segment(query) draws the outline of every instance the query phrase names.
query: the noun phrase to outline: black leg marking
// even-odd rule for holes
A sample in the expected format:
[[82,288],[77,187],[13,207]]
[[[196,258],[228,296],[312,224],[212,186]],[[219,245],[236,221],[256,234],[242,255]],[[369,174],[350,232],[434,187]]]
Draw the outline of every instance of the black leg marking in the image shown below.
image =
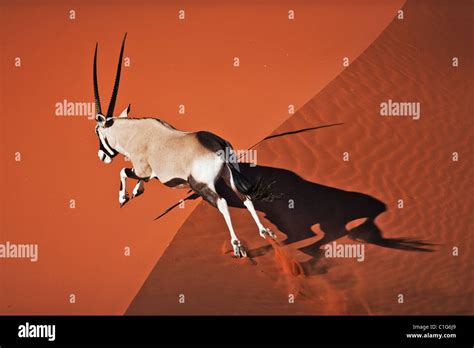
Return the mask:
[[221,176],[228,187],[232,189],[232,190],[238,197],[243,203],[247,198],[244,194],[240,193],[238,190],[233,188],[231,182],[232,173],[231,172],[227,165],[225,165],[222,171],[222,172]]
[[217,208],[217,201],[219,198],[218,194],[212,190],[207,186],[207,184],[197,182],[191,175],[188,179],[188,182],[191,188],[205,200],[213,206]]
[[[132,168],[124,168],[125,177],[137,180],[139,184],[141,181],[148,182],[150,178],[149,177],[143,178],[136,175],[134,169]],[[125,191],[125,196],[123,197],[124,201],[119,205],[122,207],[129,201],[129,197],[124,186],[123,187],[122,179],[121,177],[120,186],[120,192]],[[138,190],[137,194],[133,195],[133,198],[138,196],[144,192],[144,191],[143,187],[141,190]]]
[[125,168],[125,173],[128,178],[130,178],[138,180],[144,180],[146,183],[151,178],[147,177],[140,177],[136,175],[134,169],[132,168]]
[[137,184],[139,188],[136,192],[135,194],[135,187],[134,189],[132,198],[134,198],[140,196],[143,192],[144,194],[144,188],[142,183],[143,181],[144,180],[140,179]]

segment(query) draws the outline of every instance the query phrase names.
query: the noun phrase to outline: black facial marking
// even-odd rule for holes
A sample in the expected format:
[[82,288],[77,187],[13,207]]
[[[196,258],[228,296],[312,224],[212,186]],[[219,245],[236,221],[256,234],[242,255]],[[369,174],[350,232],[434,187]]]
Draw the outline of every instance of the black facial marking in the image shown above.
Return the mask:
[[[96,128],[96,133],[99,140],[99,147],[103,152],[103,153],[107,155],[111,158],[113,158],[118,155],[118,152],[113,149],[108,142],[107,139],[104,138],[104,140],[107,146],[111,149],[112,149],[113,153],[109,152],[104,145],[103,145],[100,137],[98,128]],[[105,155],[104,155],[102,159],[103,160],[105,159]]]
[[112,126],[114,122],[113,118],[109,118],[109,120],[108,118],[104,125],[104,127],[108,128],[108,127]]

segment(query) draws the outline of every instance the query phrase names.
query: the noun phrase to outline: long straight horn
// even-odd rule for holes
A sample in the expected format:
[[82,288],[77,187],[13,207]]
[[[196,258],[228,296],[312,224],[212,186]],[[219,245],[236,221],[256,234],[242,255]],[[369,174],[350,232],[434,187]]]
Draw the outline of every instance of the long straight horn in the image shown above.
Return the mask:
[[93,77],[94,90],[95,102],[96,110],[96,114],[102,114],[98,87],[97,76],[97,58],[98,42],[96,45],[94,57]]
[[108,117],[112,117],[113,115],[116,100],[117,96],[120,79],[122,60],[123,60],[123,56],[125,41],[127,36],[126,32],[122,43],[120,55],[118,65],[115,82],[114,87],[106,116]]

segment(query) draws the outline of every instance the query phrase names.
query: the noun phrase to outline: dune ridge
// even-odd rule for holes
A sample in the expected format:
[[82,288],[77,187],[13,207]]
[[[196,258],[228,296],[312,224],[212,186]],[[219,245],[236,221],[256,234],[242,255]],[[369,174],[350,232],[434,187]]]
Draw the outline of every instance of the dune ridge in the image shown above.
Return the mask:
[[[468,159],[472,154],[469,138],[473,123],[471,93],[473,47],[465,43],[471,41],[472,3],[436,1],[430,2],[408,1],[403,8],[405,19],[394,21],[360,57],[293,116],[272,133],[277,134],[310,127],[339,123],[343,125],[269,139],[257,146],[259,164],[256,168],[242,167],[248,177],[273,176],[277,179],[275,189],[284,193],[284,198],[274,203],[257,203],[256,207],[266,224],[276,232],[282,247],[261,239],[247,211],[231,198],[231,213],[236,230],[248,247],[252,263],[244,264],[218,252],[227,236],[225,225],[218,212],[202,202],[186,221],[129,307],[126,314],[369,314],[473,314],[472,219],[469,208],[474,191],[470,181],[474,173]],[[389,100],[421,102],[421,119],[380,116],[380,103]],[[332,241],[365,245],[365,260],[324,258],[323,246]],[[176,304],[177,292],[186,293],[190,300],[185,305]],[[459,57],[461,63],[457,68],[451,65],[453,55]],[[288,209],[288,199],[294,199],[295,209]],[[304,270],[304,275],[292,274],[291,269]],[[459,161],[452,161],[453,152],[459,153]],[[288,301],[289,295],[297,295],[294,304]],[[345,152],[349,153],[349,161],[342,160]],[[362,223],[353,227],[353,221],[359,219]],[[459,255],[453,255],[454,248],[459,248]],[[196,249],[197,244],[207,247]]]

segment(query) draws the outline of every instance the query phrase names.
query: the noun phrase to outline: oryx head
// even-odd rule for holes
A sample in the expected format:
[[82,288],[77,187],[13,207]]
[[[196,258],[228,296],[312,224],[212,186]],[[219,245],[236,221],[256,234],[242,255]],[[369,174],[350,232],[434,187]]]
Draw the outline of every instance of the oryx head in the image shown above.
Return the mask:
[[[124,46],[127,34],[125,35],[122,43],[114,87],[106,115],[102,111],[98,89],[97,74],[97,58],[98,42],[96,45],[94,57],[93,76],[94,91],[96,111],[96,125],[95,129],[97,136],[99,139],[99,145],[98,156],[100,160],[107,164],[112,162],[112,159],[119,153],[111,147],[107,139],[107,128],[113,127],[114,119],[113,114],[119,86],[122,62],[123,58]],[[130,105],[120,114],[119,118],[126,118],[130,110]]]

